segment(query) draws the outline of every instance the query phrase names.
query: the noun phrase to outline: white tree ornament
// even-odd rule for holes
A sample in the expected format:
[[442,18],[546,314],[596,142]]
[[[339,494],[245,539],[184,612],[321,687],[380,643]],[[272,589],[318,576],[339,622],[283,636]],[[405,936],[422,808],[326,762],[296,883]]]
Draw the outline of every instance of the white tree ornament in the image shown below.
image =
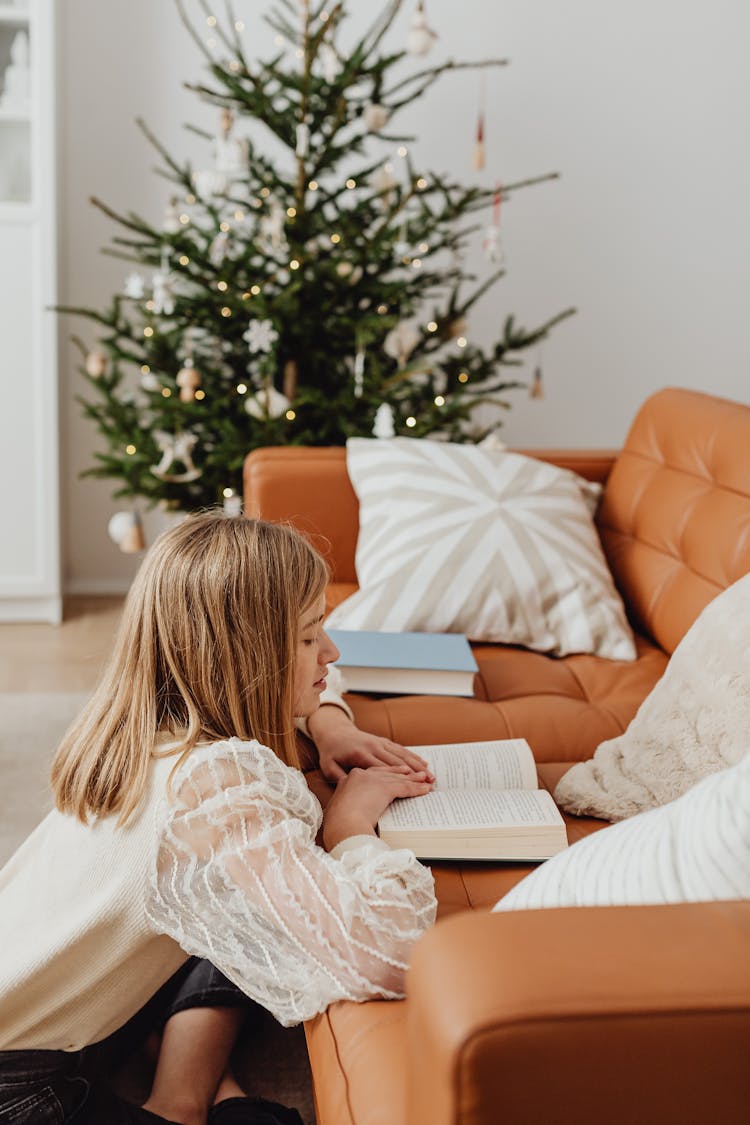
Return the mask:
[[248,344],[249,350],[253,353],[257,352],[270,353],[274,344],[278,339],[278,333],[271,320],[251,320],[248,328],[242,337]]
[[386,354],[395,359],[400,366],[404,365],[420,341],[421,333],[413,322],[401,321],[387,335],[384,341],[383,347]]
[[393,408],[387,403],[381,403],[376,412],[372,433],[376,438],[383,439],[393,438],[395,436],[394,417]]
[[145,280],[141,274],[134,271],[127,276],[124,286],[124,295],[129,298],[139,300],[145,296]]
[[277,418],[284,414],[290,407],[290,400],[273,386],[269,384],[245,400],[244,408],[249,415],[258,419]]
[[[151,472],[163,481],[181,483],[198,479],[201,475],[201,470],[194,465],[192,453],[198,440],[197,435],[187,432],[172,434],[161,431],[155,431],[154,438],[162,456],[159,464],[151,467]],[[175,463],[181,463],[184,467],[184,471],[176,473],[169,471]]]
[[416,10],[411,19],[407,42],[407,48],[410,54],[419,56],[427,54],[431,49],[438,35],[428,26],[423,0],[419,0]]
[[163,271],[159,271],[152,276],[152,291],[153,311],[158,315],[171,316],[175,310],[175,305],[173,289],[173,282],[169,274]]

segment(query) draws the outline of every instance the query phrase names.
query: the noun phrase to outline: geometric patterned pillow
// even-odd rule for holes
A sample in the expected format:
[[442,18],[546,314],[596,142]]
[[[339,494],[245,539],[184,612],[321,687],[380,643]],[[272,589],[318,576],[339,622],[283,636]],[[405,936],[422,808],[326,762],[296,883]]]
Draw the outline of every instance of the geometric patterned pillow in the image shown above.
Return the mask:
[[347,469],[359,502],[360,528],[355,559],[359,590],[333,611],[326,624],[335,628],[464,633],[472,640],[510,643],[560,655],[585,652],[620,660],[633,660],[636,652],[625,612],[606,564],[591,515],[600,489],[571,472],[513,452],[409,438],[381,439],[352,438],[347,443]]

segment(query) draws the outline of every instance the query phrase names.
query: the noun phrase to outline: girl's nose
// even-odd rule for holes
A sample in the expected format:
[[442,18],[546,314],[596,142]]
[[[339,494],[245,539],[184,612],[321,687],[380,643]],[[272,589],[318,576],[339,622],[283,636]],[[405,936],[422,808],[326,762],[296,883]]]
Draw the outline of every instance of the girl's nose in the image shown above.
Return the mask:
[[325,631],[322,631],[322,639],[319,652],[320,660],[325,663],[333,663],[339,658],[340,652]]

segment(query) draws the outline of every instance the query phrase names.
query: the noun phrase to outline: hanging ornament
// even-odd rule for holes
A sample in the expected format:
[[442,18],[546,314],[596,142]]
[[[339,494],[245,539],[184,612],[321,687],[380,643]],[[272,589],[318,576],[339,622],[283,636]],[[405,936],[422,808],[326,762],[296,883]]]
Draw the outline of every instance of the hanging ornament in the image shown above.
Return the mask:
[[278,252],[286,252],[287,244],[284,236],[285,218],[285,211],[278,199],[270,199],[267,212],[261,219],[259,225],[259,232],[266,248]]
[[323,43],[318,53],[318,60],[321,66],[324,78],[327,83],[331,84],[336,80],[340,67],[338,56],[332,45],[328,43]]
[[361,343],[358,342],[354,363],[354,387],[353,389],[354,397],[361,398],[363,393],[364,381],[365,359],[365,351]]
[[438,35],[428,26],[423,0],[418,0],[417,8],[411,19],[407,42],[407,49],[410,54],[419,56],[427,54],[431,49]]
[[542,368],[540,362],[535,368],[533,377],[529,391],[529,398],[536,400],[540,400],[544,398],[544,392]]
[[278,333],[270,319],[262,320],[253,319],[249,322],[249,326],[242,337],[247,343],[251,353],[261,352],[266,354],[270,353],[278,338]]
[[[198,439],[197,435],[187,432],[172,434],[157,430],[154,434],[154,439],[162,456],[158,465],[150,467],[153,475],[166,482],[185,483],[198,479],[201,475],[201,470],[194,465],[192,454]],[[181,473],[169,472],[175,463],[181,464],[185,467]]]
[[482,170],[485,166],[485,96],[484,73],[480,74],[479,102],[475,143],[473,163],[476,170]]
[[139,300],[145,296],[145,280],[141,274],[134,271],[129,274],[126,278],[123,291],[125,296],[132,299]]
[[283,387],[284,395],[290,400],[294,398],[296,394],[298,379],[298,368],[296,360],[290,359],[284,364],[283,381]]
[[393,408],[386,402],[380,404],[376,412],[372,432],[374,437],[381,439],[387,439],[395,437],[394,414]]
[[227,487],[223,489],[223,512],[228,517],[238,517],[242,515],[242,498],[232,487]]
[[248,162],[248,147],[247,140],[231,136],[234,119],[232,111],[226,107],[222,110],[221,119],[221,130],[214,143],[215,151],[215,170],[231,181],[246,174]]
[[225,195],[229,185],[227,177],[224,173],[212,168],[213,169],[204,169],[194,173],[192,179],[196,195],[202,198]]
[[387,207],[391,203],[393,192],[397,185],[398,181],[393,172],[392,165],[388,162],[380,167],[374,174],[371,181],[376,193],[382,197],[383,202]]
[[170,234],[178,233],[181,228],[180,217],[180,211],[177,205],[177,199],[172,197],[166,207],[163,224],[163,232]]
[[171,316],[175,310],[175,305],[173,289],[173,282],[168,272],[162,269],[154,274],[152,278],[152,294],[153,310],[156,315]]
[[309,126],[304,121],[297,125],[296,134],[296,139],[295,154],[298,158],[303,159],[308,155],[309,148],[310,132]]
[[146,372],[141,376],[140,385],[142,389],[148,392],[153,392],[160,391],[162,386],[161,382],[157,376],[151,372]]
[[473,164],[476,170],[482,170],[485,166],[484,122],[484,115],[481,109],[478,116]]
[[260,420],[277,418],[286,413],[291,404],[289,399],[275,388],[269,381],[262,389],[245,400],[244,408],[249,415]]
[[502,245],[500,229],[500,216],[502,195],[499,183],[495,191],[493,202],[493,211],[492,222],[485,230],[484,234],[483,251],[486,258],[491,262],[500,263],[504,261],[504,250]]
[[211,264],[216,267],[220,266],[228,255],[228,251],[230,243],[230,239],[227,232],[220,232],[212,241],[209,248],[209,257]]
[[88,375],[93,378],[99,378],[106,374],[108,365],[107,357],[100,349],[92,349],[85,358],[85,369]]
[[194,402],[196,391],[201,385],[201,378],[200,374],[192,365],[192,357],[186,361],[186,366],[180,369],[176,377],[176,381],[177,385],[180,389],[180,401],[184,403]]
[[371,132],[379,132],[384,128],[388,121],[390,114],[388,108],[376,103],[371,103],[364,108],[363,117],[366,128]]
[[110,518],[107,528],[108,534],[111,539],[120,549],[124,553],[136,553],[144,549],[146,544],[140,515],[136,512],[119,511]]
[[409,357],[421,340],[421,333],[414,323],[406,321],[400,321],[385,337],[383,348],[387,355],[396,360],[401,368],[405,365]]

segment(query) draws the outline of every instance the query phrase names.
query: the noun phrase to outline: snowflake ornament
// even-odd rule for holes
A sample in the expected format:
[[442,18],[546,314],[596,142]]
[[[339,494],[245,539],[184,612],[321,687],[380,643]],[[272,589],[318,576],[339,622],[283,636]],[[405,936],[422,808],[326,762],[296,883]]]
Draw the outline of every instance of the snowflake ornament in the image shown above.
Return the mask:
[[264,320],[251,320],[243,338],[247,343],[252,353],[261,352],[266,354],[270,353],[275,343],[278,339],[278,333],[270,319]]
[[145,280],[142,275],[137,272],[131,272],[125,280],[124,289],[124,295],[129,298],[139,300],[145,296]]

